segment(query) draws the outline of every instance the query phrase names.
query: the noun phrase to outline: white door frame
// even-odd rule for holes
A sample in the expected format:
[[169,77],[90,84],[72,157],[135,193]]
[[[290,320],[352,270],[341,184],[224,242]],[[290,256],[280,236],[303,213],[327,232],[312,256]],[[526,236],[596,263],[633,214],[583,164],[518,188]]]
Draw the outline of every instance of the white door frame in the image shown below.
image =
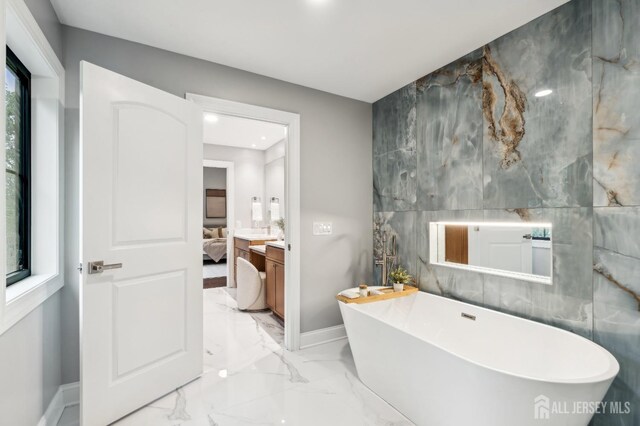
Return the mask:
[[270,122],[280,124],[287,128],[287,136],[285,140],[285,186],[286,208],[285,215],[286,219],[285,240],[288,246],[285,253],[285,347],[291,351],[297,351],[300,347],[300,291],[301,287],[300,246],[301,213],[300,200],[300,118],[299,114],[222,99],[194,94],[186,93],[186,99],[194,102],[200,106],[207,112]]
[[[226,196],[227,218],[227,224],[226,226],[228,235],[233,235],[235,228],[235,180],[234,163],[229,161],[224,161],[203,159],[203,167],[214,168],[219,168],[226,169]],[[227,286],[231,288],[230,283],[234,283],[233,252],[233,239],[228,237],[227,242]]]

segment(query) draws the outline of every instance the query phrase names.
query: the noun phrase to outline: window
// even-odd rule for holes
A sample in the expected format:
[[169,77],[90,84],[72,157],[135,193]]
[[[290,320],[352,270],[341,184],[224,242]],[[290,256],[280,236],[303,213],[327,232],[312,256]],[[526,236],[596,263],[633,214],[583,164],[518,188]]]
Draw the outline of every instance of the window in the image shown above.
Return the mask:
[[6,132],[5,139],[6,167],[6,284],[10,285],[30,276],[30,132],[30,73],[11,50],[7,47],[6,56],[5,79]]

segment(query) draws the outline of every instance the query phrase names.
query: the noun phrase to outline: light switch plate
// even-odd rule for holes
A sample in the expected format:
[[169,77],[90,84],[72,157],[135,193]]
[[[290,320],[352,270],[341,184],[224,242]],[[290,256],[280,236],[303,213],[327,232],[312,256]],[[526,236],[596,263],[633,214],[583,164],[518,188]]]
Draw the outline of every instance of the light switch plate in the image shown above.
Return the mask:
[[314,222],[313,225],[313,235],[319,235],[317,236],[326,235],[331,235],[332,233],[332,223],[330,222]]

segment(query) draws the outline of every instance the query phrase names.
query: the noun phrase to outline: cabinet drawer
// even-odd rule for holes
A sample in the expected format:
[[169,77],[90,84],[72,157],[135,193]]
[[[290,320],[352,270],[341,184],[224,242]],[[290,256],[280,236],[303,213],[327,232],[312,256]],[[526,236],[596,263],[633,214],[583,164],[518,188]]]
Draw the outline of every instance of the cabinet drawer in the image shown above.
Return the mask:
[[285,258],[284,251],[285,250],[268,245],[266,247],[266,257],[276,262],[278,262],[284,264]]
[[236,238],[234,238],[234,244],[235,248],[246,251],[249,251],[250,242],[247,240]]
[[236,258],[240,257],[246,260],[249,260],[250,256],[250,253],[247,251],[237,248],[235,250],[235,256]]

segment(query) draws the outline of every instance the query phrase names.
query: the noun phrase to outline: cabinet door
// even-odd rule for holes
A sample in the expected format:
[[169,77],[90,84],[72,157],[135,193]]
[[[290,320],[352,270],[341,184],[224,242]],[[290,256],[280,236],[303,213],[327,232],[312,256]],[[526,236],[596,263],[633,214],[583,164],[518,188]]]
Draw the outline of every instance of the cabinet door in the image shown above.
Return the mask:
[[276,292],[276,264],[270,260],[266,260],[266,302],[269,307],[273,310],[275,310]]
[[284,319],[285,305],[285,295],[284,291],[285,279],[285,270],[284,265],[280,264],[276,264],[275,273],[275,311],[280,317]]
[[239,250],[238,248],[234,248],[234,255],[233,259],[234,267],[234,280],[237,287],[237,259],[239,255]]

